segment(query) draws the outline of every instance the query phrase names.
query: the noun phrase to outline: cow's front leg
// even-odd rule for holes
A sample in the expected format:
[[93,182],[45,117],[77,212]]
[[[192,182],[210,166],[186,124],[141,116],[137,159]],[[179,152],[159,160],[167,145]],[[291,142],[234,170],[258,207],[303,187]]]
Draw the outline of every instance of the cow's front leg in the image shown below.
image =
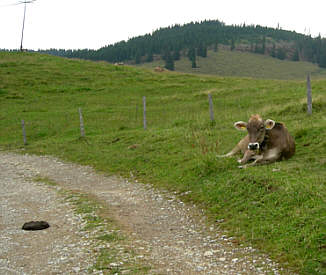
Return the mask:
[[254,166],[259,164],[264,158],[264,156],[262,155],[255,155],[251,157],[251,159],[255,159],[254,162],[244,165],[241,165],[237,167],[241,169],[246,168],[250,166]]
[[244,155],[243,158],[238,160],[238,163],[241,164],[245,164],[251,159],[255,158],[254,155],[255,157],[255,152],[250,150],[247,150]]
[[250,166],[263,165],[272,163],[280,159],[280,152],[277,149],[271,150],[262,155],[256,155],[252,157],[256,160],[255,161],[249,164],[247,164],[243,166],[239,166],[239,168],[245,168]]

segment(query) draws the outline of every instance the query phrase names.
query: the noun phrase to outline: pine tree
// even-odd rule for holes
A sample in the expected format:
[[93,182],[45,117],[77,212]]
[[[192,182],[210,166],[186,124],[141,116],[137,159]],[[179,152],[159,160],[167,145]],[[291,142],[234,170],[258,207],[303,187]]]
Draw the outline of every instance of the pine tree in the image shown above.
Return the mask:
[[192,63],[192,68],[197,68],[196,61],[196,52],[195,48],[190,48],[188,52],[188,57]]
[[174,71],[174,61],[172,56],[170,52],[167,52],[165,55],[165,68],[171,71]]
[[262,43],[262,47],[261,54],[265,54],[266,48],[266,36],[264,36],[263,39]]
[[139,52],[137,52],[135,58],[135,64],[140,64],[141,62],[141,56]]
[[173,58],[175,61],[180,60],[180,51],[179,50],[175,50],[173,53]]
[[207,47],[208,46],[204,45],[202,51],[202,57],[205,58],[207,57]]
[[188,50],[188,54],[187,55],[191,62],[194,58],[195,60],[196,55],[196,51],[195,48],[191,47],[193,48],[191,48]]
[[320,60],[318,65],[320,66],[318,67],[325,68],[326,68],[326,52],[323,52],[320,57]]
[[296,48],[294,53],[293,54],[292,58],[290,59],[293,61],[299,61],[299,52],[297,48]]
[[260,53],[260,49],[258,44],[256,41],[254,48],[254,53],[258,53],[256,54]]
[[232,52],[235,48],[235,42],[233,38],[232,37],[231,44],[231,50]]
[[270,55],[275,58],[276,56],[276,47],[274,43],[270,54]]
[[214,47],[214,52],[217,52],[218,50],[218,42],[215,42]]
[[250,44],[250,52],[254,53],[255,51],[254,43],[251,41]]
[[318,65],[319,64],[321,60],[322,50],[323,45],[323,41],[320,34],[319,35],[315,40],[316,40],[315,51],[315,53],[317,61]]
[[147,56],[146,62],[147,61],[148,62],[152,62],[153,60],[153,53],[154,52],[150,51]]
[[207,46],[202,43],[200,43],[197,50],[197,56],[199,56],[205,58],[207,57]]
[[277,51],[276,56],[278,59],[283,60],[286,58],[286,54],[284,49],[283,48],[279,48]]
[[321,47],[320,53],[319,64],[318,62],[319,67],[324,68],[326,68],[326,39]]
[[197,68],[196,62],[196,58],[195,56],[193,60],[191,60],[192,62],[192,68]]

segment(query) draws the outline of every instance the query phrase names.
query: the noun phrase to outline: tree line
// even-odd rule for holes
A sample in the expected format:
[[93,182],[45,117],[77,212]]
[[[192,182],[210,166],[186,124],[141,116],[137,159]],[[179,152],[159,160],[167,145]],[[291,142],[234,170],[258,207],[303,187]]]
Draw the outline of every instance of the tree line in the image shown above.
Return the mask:
[[132,38],[127,41],[123,41],[103,47],[97,50],[85,49],[75,50],[53,49],[40,51],[51,54],[71,58],[79,58],[99,61],[100,60],[111,62],[111,63],[122,62],[137,64],[145,62],[151,62],[155,59],[160,58],[165,60],[165,67],[173,71],[174,67],[174,61],[179,60],[181,56],[185,56],[189,58],[193,67],[196,67],[196,56],[206,57],[208,48],[217,52],[220,45],[226,46],[233,50],[249,51],[255,53],[269,55],[276,58],[297,61],[306,61],[316,63],[321,67],[326,68],[326,39],[319,36],[315,38],[292,31],[283,30],[279,28],[271,28],[258,25],[227,25],[217,20],[207,20],[200,22],[193,22],[182,25],[176,25],[165,28],[161,28],[149,34]]

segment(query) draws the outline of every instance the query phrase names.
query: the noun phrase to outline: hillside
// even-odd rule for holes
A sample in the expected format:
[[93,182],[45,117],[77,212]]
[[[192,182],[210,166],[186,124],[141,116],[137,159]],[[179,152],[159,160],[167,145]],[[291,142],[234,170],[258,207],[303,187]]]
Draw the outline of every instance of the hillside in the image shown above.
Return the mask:
[[60,56],[112,62],[125,62],[135,64],[140,64],[146,62],[151,62],[158,57],[165,61],[165,67],[170,70],[174,70],[174,62],[178,61],[181,57],[187,57],[191,62],[189,67],[196,68],[197,58],[201,57],[206,58],[208,49],[216,50],[220,46],[228,48],[232,51],[239,50],[273,57],[281,60],[302,61],[311,62],[319,65],[319,67],[326,68],[326,39],[319,37],[313,38],[309,36],[290,31],[265,27],[257,25],[227,25],[217,20],[206,20],[201,22],[193,22],[182,25],[176,25],[159,29],[150,34],[131,38],[127,41],[121,41],[117,43],[103,47],[98,50],[83,49],[81,50],[65,50],[53,49],[44,51],[44,52]]
[[[105,173],[133,177],[141,182],[152,184],[156,187],[173,191],[184,200],[202,207],[213,223],[226,230],[236,243],[249,244],[269,254],[273,259],[302,274],[322,274],[326,272],[326,210],[325,206],[326,188],[325,182],[326,174],[326,116],[326,81],[312,79],[313,103],[313,115],[307,116],[305,107],[306,81],[292,81],[209,76],[168,72],[156,73],[148,69],[111,65],[105,62],[94,62],[61,58],[45,55],[26,53],[0,53],[0,149],[27,153],[53,155],[66,160],[92,166],[96,169]],[[265,117],[284,122],[296,141],[297,148],[295,156],[289,160],[266,166],[238,169],[236,159],[222,159],[215,156],[228,152],[244,134],[232,128],[235,121],[246,120],[252,113],[258,113]],[[212,94],[216,122],[209,121],[207,94]],[[147,109],[147,130],[142,129],[142,97],[146,95]],[[78,108],[82,108],[86,137],[80,137]],[[23,145],[21,119],[25,120],[27,145]]]
[[[309,72],[314,78],[326,78],[326,69],[321,69],[318,65],[303,61],[297,62],[286,60],[281,60],[264,55],[260,55],[248,52],[232,51],[220,48],[218,52],[216,52],[209,50],[207,53],[207,58],[197,57],[197,68],[191,68],[191,61],[185,57],[180,58],[180,60],[175,62],[174,70],[178,72],[213,75],[220,76],[249,77],[256,78],[279,79],[305,79]],[[165,64],[164,60],[157,60],[152,62],[148,62],[137,65],[141,67],[153,69],[158,66],[164,68]]]

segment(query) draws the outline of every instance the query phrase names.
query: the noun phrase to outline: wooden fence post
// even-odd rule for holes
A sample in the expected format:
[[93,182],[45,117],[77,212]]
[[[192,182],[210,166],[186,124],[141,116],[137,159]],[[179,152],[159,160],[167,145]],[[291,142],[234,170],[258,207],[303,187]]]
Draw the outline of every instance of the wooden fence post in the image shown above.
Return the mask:
[[28,144],[27,143],[26,135],[25,126],[25,122],[26,121],[22,120],[22,129],[23,137],[24,145]]
[[210,94],[208,94],[209,104],[210,115],[210,119],[213,123],[214,119],[214,113],[213,106],[212,95]]
[[80,124],[80,129],[81,137],[85,137],[84,123],[83,121],[82,110],[83,109],[79,108],[79,112]]
[[310,74],[308,74],[307,79],[307,111],[308,115],[311,115],[312,113],[312,94],[311,87]]
[[144,130],[148,129],[147,128],[146,113],[146,98],[147,97],[143,96],[143,122]]

